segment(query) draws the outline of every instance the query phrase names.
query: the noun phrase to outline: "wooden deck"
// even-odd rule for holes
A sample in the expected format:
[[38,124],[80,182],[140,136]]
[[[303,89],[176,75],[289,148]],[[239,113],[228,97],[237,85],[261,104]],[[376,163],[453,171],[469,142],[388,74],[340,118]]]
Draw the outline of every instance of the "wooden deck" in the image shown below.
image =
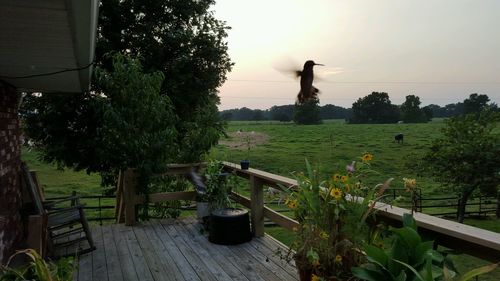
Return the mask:
[[192,218],[173,220],[156,220],[148,222],[143,222],[133,227],[120,224],[93,227],[93,235],[97,249],[91,253],[81,256],[79,262],[79,268],[74,280],[85,281],[90,280],[94,281],[107,280],[111,281],[128,280],[162,281],[173,280],[241,280],[249,281],[264,280],[268,281],[287,280],[298,280],[297,272],[293,264],[289,264],[279,258],[275,253],[280,248],[284,250],[282,245],[267,235],[261,238],[254,238],[251,242],[233,246],[227,246],[211,244],[201,232],[201,226]]

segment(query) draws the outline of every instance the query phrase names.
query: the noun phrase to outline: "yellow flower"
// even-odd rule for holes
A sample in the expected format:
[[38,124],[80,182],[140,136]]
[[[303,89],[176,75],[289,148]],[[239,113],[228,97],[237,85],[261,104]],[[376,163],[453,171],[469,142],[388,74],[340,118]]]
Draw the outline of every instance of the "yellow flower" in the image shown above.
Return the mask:
[[341,177],[341,181],[344,183],[348,181],[349,177],[345,175],[344,175],[342,176]]
[[312,274],[311,279],[311,281],[320,281],[321,280],[320,277],[314,274]]
[[287,199],[285,203],[289,208],[294,209],[297,207],[297,200],[291,199]]
[[320,232],[319,236],[321,237],[319,238],[325,239],[325,240],[329,238],[329,236],[325,231],[321,231],[323,232]]
[[334,188],[330,191],[330,195],[336,199],[339,200],[342,196],[342,190],[338,188]]
[[342,263],[342,256],[340,255],[336,255],[335,260],[336,263]]
[[334,182],[336,182],[340,180],[341,178],[340,174],[336,173],[337,174],[334,174],[332,178]]
[[406,191],[410,191],[414,189],[416,186],[416,179],[407,178],[403,178],[404,184],[404,188],[405,186]]
[[351,186],[347,183],[346,182],[345,187],[347,192],[350,192]]
[[373,155],[369,153],[365,153],[362,157],[362,161],[364,162],[368,162],[372,160],[373,159]]
[[319,260],[315,260],[312,262],[312,266],[317,267],[321,264],[320,263]]

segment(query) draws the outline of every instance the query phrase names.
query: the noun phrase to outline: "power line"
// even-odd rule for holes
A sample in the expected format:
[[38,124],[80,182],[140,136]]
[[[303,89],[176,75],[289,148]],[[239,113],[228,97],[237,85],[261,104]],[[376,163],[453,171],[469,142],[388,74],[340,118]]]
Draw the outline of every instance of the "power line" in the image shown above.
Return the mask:
[[[317,83],[342,84],[422,84],[437,85],[441,84],[446,85],[457,85],[478,84],[496,84],[500,85],[500,82],[475,81],[457,82],[433,81],[317,81]],[[249,79],[228,79],[227,82],[245,82],[268,83],[296,83],[296,81],[288,80],[271,80]]]

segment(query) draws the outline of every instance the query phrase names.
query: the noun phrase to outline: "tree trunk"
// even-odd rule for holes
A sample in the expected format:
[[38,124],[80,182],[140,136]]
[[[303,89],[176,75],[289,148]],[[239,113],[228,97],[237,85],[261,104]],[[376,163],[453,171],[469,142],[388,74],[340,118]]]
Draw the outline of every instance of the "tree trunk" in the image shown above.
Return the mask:
[[463,223],[464,220],[467,203],[468,200],[471,194],[471,192],[465,192],[463,193],[462,194],[460,200],[459,198],[457,213],[457,219],[459,223]]

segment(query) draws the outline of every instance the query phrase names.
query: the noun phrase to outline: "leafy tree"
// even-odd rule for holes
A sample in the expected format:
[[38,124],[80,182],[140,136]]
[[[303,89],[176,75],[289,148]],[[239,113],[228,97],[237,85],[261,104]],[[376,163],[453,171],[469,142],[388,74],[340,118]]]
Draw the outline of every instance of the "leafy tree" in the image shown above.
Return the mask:
[[369,95],[358,99],[352,106],[352,116],[349,122],[355,124],[364,123],[396,123],[399,119],[400,116],[398,106],[392,105],[388,94],[383,92],[373,92]]
[[406,123],[420,123],[427,122],[427,118],[425,114],[421,108],[420,107],[421,102],[419,97],[414,95],[407,95],[406,98],[405,102],[401,105],[400,110],[401,110],[402,120]]
[[294,119],[294,123],[303,125],[320,124],[322,121],[320,117],[319,99],[312,99],[302,104],[295,104]]
[[422,108],[422,111],[425,117],[426,122],[427,121],[431,121],[434,116],[434,112],[432,108],[430,106],[426,106]]
[[326,104],[320,108],[320,113],[321,119],[346,119],[349,114],[349,110],[348,109],[330,104]]
[[[27,96],[26,101],[29,108],[34,102],[38,111],[26,111],[24,115],[26,122],[33,125],[27,127],[28,135],[37,140],[43,140],[38,143],[45,161],[57,163],[61,167],[69,167],[77,170],[86,169],[88,173],[100,171],[104,184],[112,184],[118,171],[130,167],[136,167],[142,170],[162,170],[177,152],[174,142],[176,134],[175,125],[176,119],[169,97],[159,95],[163,78],[161,71],[145,75],[139,62],[121,55],[115,55],[112,71],[96,68],[96,80],[100,83],[102,92],[86,93],[77,94],[79,99],[65,95],[44,94]],[[60,110],[66,101],[67,110]],[[84,103],[72,104],[80,100],[86,101]],[[72,108],[79,108],[75,112]]]
[[488,103],[490,100],[488,96],[486,95],[474,93],[469,96],[469,98],[465,99],[463,103],[463,114],[476,113],[480,112],[488,108]]
[[277,120],[283,122],[288,122],[292,120],[294,112],[294,105],[284,105],[280,106],[275,106],[271,107],[270,111],[271,119],[273,120]]
[[[169,98],[167,110],[172,111],[168,124],[175,121],[172,132],[176,132],[168,145],[178,149],[178,153],[172,154],[170,161],[189,162],[198,161],[218,140],[223,128],[217,109],[218,102],[217,89],[225,81],[227,72],[231,69],[232,64],[227,52],[226,33],[227,27],[224,22],[217,20],[209,9],[214,0],[156,1],[124,0],[126,1],[111,0],[100,3],[95,63],[102,69],[112,73],[115,69],[110,53],[125,53],[132,57],[140,58],[143,73],[161,71],[164,78],[160,86],[160,94]],[[105,81],[93,78],[91,92],[65,96],[61,98],[55,96],[31,97],[32,101],[26,104],[25,111],[35,115],[26,122],[30,136],[41,145],[44,159],[77,169],[85,169],[89,172],[101,171],[106,172],[111,168],[101,165],[101,158],[104,148],[96,148],[102,137],[104,110],[114,105],[107,92],[109,88]],[[135,141],[134,135],[120,141]]]
[[426,166],[432,175],[438,180],[458,194],[461,198],[458,208],[458,222],[463,222],[467,201],[475,190],[488,194],[496,194],[500,181],[500,135],[494,131],[500,120],[500,114],[489,111],[483,111],[477,115],[473,114],[451,118],[447,122],[442,131],[443,135],[434,141],[423,159]]

